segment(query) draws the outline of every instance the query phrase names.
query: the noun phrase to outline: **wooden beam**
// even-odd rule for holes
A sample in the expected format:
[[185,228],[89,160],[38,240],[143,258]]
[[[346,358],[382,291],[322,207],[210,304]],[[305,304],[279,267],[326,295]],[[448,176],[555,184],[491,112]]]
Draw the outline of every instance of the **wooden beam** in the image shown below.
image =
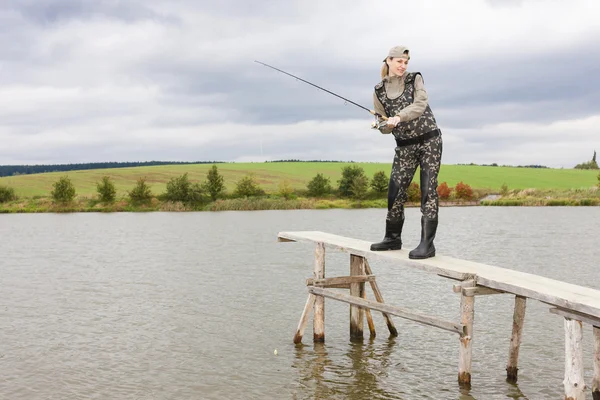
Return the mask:
[[[361,340],[364,338],[363,334],[364,310],[361,308],[351,304],[350,307],[350,337],[352,341],[357,339]],[[350,276],[365,276],[364,267],[364,258],[360,256],[350,255]],[[350,296],[359,297],[362,299],[365,290],[365,286],[364,282],[356,282],[350,284]]]
[[511,383],[516,383],[518,379],[518,359],[524,322],[526,307],[526,297],[515,296],[515,303],[513,317],[513,323],[512,332],[509,350],[509,358],[506,370],[507,372],[507,381]]
[[405,309],[369,300],[365,300],[334,291],[334,290],[315,287],[308,287],[309,293],[356,305],[357,306],[383,312],[427,325],[432,326],[461,335],[464,333],[464,327],[462,324],[446,321],[433,317],[414,313]]
[[594,373],[592,383],[592,390],[593,400],[600,400],[600,328],[595,326],[594,326],[593,330],[594,344],[594,356],[593,369]]
[[[313,332],[313,342],[324,342],[325,337],[324,332],[324,319],[325,315],[324,304],[324,298],[320,296],[316,298],[314,305]],[[315,253],[314,274],[314,279],[323,279],[325,275],[325,248],[324,243],[320,242],[316,245]]]
[[[461,323],[464,327],[464,334],[460,336],[459,361],[459,366],[458,381],[460,386],[470,387],[471,381],[472,359],[472,338],[473,332],[474,306],[475,296],[468,296],[461,292]],[[468,284],[474,284],[471,282],[466,282],[462,286],[463,290]]]
[[460,293],[466,296],[488,295],[495,294],[502,294],[506,292],[497,290],[482,286],[476,285],[476,279],[469,279],[460,284],[453,285],[453,291],[456,293]]
[[[390,316],[386,313],[382,313],[387,325],[390,335],[394,337],[398,336],[397,330]],[[384,303],[383,297],[376,281],[373,280],[369,282],[373,291],[376,301],[380,303]],[[365,259],[365,271],[367,275],[373,275],[371,268],[367,259]]]
[[[367,309],[364,309],[367,320],[368,325],[370,332],[370,338],[375,338],[376,334],[375,327],[370,309],[366,308]],[[362,299],[367,300],[366,294],[366,290],[363,290],[363,294]]]
[[316,297],[310,293],[309,295],[299,322],[298,326],[293,342],[296,344],[301,343],[304,331],[307,324],[308,319],[311,310],[314,306],[315,301]]
[[554,308],[550,308],[550,312],[554,314],[562,316],[568,318],[581,321],[600,328],[600,318],[595,317],[574,311],[564,309],[556,307]]
[[347,276],[333,277],[321,279],[308,278],[306,281],[306,286],[332,287],[336,286],[341,287],[350,287],[349,285],[353,283],[361,283],[374,281],[376,279],[374,275],[364,275],[362,276]]
[[582,328],[582,322],[574,319],[564,318],[565,338],[565,367],[564,380],[565,400],[585,400],[585,387],[583,365],[583,352],[582,343],[583,339]]

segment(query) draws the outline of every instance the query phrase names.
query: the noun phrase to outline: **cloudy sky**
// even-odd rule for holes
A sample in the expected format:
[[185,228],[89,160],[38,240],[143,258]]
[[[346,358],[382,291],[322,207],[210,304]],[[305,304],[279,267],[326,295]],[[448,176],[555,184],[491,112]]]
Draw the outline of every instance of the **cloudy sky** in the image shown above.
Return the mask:
[[600,151],[600,3],[596,0],[459,0],[387,1],[343,0],[0,0],[0,164],[22,164],[165,160],[188,161],[208,160],[245,161],[304,159],[390,162],[393,156],[394,139],[369,128],[374,118],[367,112],[304,83],[254,62],[261,61],[294,74],[370,108],[382,61],[390,47],[401,44],[411,48],[410,70],[422,72],[432,108],[444,135],[444,164],[468,163],[533,164],[570,168],[591,158],[594,149]]

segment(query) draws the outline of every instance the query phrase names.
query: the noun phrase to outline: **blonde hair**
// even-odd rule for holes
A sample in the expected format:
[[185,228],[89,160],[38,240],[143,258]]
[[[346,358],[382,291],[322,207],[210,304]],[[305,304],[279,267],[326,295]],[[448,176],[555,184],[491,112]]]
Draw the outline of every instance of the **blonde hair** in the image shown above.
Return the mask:
[[389,67],[387,63],[387,62],[384,61],[383,65],[381,69],[381,79],[384,79],[389,73]]

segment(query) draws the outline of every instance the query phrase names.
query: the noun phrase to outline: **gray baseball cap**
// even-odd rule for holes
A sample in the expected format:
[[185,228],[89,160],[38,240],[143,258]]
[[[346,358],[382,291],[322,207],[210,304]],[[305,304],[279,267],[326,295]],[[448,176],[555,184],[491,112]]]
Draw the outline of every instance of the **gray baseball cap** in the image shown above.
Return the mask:
[[[410,58],[410,56],[409,49],[405,46],[399,45],[401,46],[396,46],[391,48],[388,53],[387,57],[383,60],[385,62],[388,57],[399,57]],[[409,54],[404,54],[404,52],[406,52]]]

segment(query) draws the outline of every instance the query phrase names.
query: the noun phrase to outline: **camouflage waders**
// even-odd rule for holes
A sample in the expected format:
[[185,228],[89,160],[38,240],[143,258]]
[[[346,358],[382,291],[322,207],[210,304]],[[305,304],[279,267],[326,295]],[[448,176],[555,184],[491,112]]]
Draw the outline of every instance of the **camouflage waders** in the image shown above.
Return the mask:
[[[443,144],[441,134],[429,105],[420,117],[412,120],[399,123],[392,131],[397,143],[388,190],[388,212],[386,218],[386,233],[382,242],[372,244],[371,250],[393,250],[402,249],[401,234],[404,221],[404,205],[408,198],[407,190],[414,177],[417,167],[420,167],[421,211],[421,241],[418,247],[409,253],[409,258],[427,258],[435,255],[435,248],[433,242],[437,228],[439,201],[437,190],[437,177],[440,169]],[[396,115],[399,111],[412,103],[414,99],[414,78],[417,73],[410,73],[405,80],[405,88],[403,93],[395,99],[387,98],[383,81],[375,87],[376,95],[384,107],[388,116]]]

